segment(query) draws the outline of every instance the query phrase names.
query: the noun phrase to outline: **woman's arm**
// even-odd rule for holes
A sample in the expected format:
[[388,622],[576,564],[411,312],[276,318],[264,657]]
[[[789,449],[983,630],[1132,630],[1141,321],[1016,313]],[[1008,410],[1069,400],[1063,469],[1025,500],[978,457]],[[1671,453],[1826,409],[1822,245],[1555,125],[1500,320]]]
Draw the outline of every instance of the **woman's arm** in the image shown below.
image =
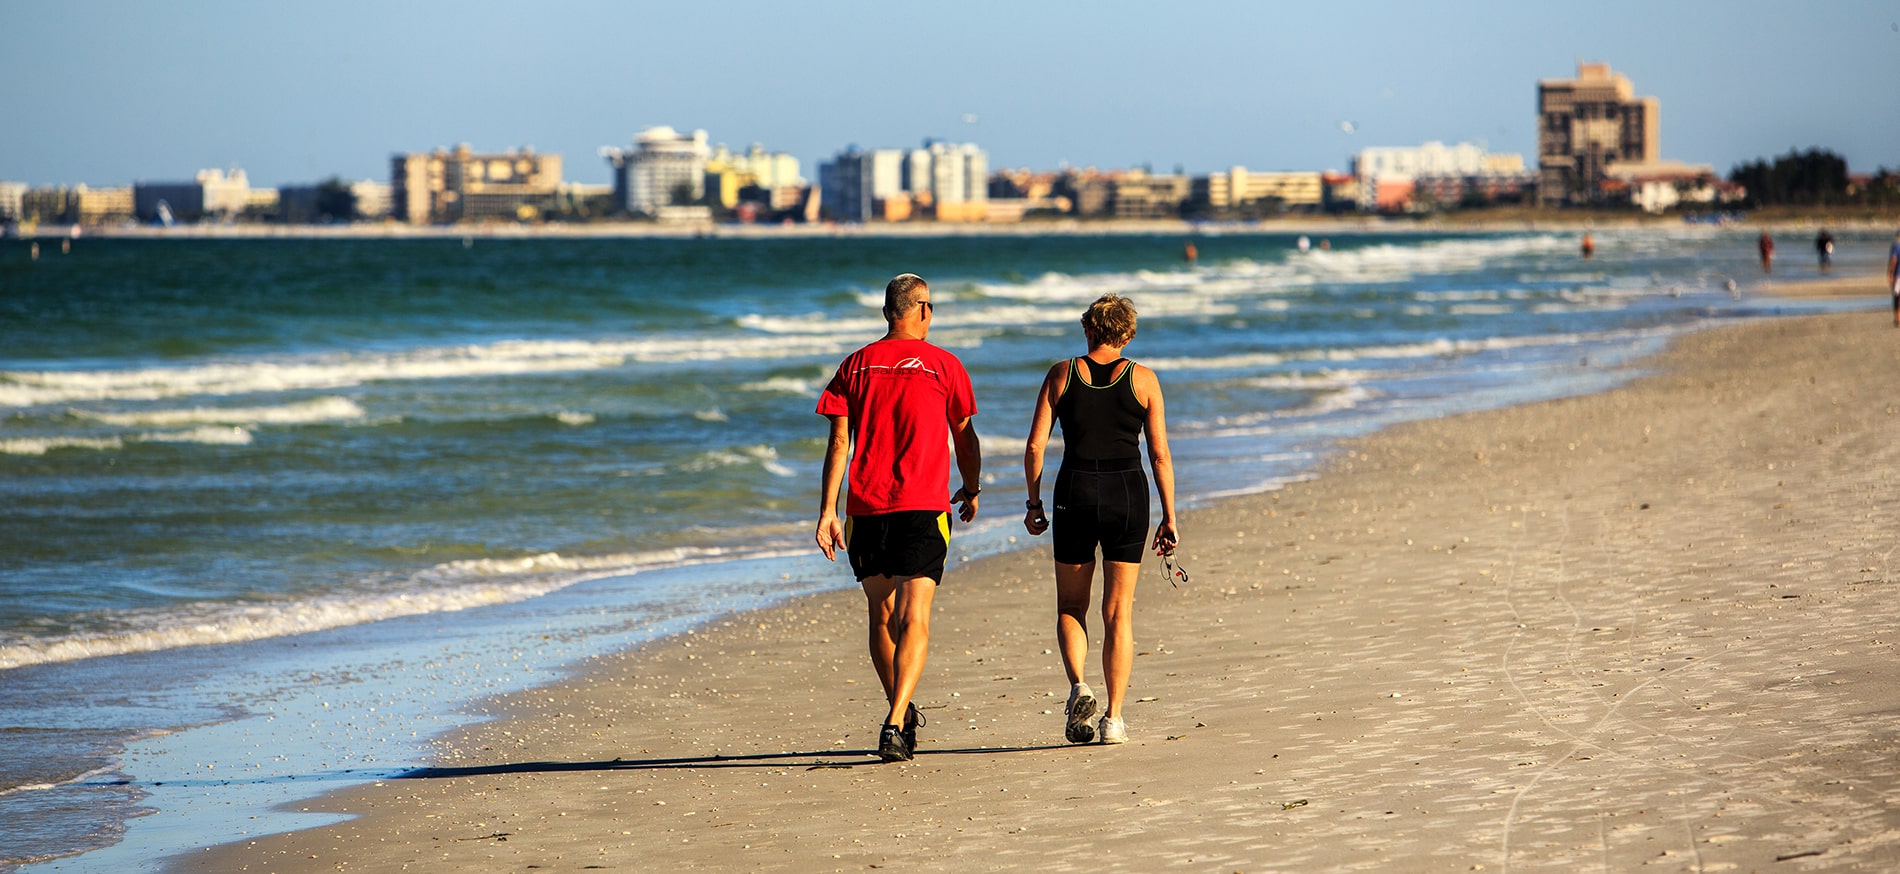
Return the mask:
[[1041,497],[1041,482],[1047,443],[1053,426],[1053,403],[1063,389],[1061,383],[1065,374],[1064,365],[1054,365],[1046,376],[1036,399],[1030,432],[1027,439],[1024,460],[1025,481],[1028,500],[1024,521],[1025,529],[1033,535],[1041,535],[1049,526]]
[[1162,519],[1157,529],[1152,547],[1158,552],[1170,551],[1179,538],[1175,504],[1174,474],[1167,436],[1164,399],[1158,379],[1151,369],[1136,364],[1133,386],[1137,400],[1145,406],[1147,413],[1145,425],[1149,458],[1155,484],[1160,498]]

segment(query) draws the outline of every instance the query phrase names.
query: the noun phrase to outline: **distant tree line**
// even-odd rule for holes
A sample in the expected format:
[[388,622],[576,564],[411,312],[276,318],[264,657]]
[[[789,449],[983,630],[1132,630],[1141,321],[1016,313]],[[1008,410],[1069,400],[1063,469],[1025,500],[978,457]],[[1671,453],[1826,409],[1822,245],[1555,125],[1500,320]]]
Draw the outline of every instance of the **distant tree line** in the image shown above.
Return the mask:
[[1745,188],[1747,206],[1804,206],[1870,205],[1879,206],[1900,204],[1900,173],[1882,167],[1867,184],[1856,185],[1851,181],[1846,160],[1835,152],[1817,147],[1803,152],[1792,148],[1786,155],[1744,163],[1732,168],[1728,180]]

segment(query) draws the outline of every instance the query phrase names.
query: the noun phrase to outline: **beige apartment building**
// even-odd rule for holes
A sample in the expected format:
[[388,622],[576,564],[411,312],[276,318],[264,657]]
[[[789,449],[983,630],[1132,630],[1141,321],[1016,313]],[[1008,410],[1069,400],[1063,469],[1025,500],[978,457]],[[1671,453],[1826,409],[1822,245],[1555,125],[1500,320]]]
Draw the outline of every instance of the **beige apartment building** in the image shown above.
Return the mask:
[[391,215],[398,220],[419,224],[489,219],[524,220],[539,217],[552,203],[561,184],[562,158],[555,154],[536,154],[531,148],[498,153],[474,153],[468,144],[461,144],[453,151],[438,149],[430,153],[398,154],[392,157]]
[[1236,209],[1268,199],[1276,199],[1290,210],[1310,210],[1319,208],[1323,200],[1324,188],[1320,172],[1259,172],[1236,166],[1225,173],[1216,173],[1194,179],[1194,197],[1217,209]]
[[22,221],[93,226],[132,220],[134,213],[134,196],[132,187],[93,188],[83,185],[25,189],[21,192],[19,210],[15,218]]
[[1538,162],[1537,197],[1541,206],[1567,202],[1594,202],[1602,198],[1601,184],[1610,164],[1659,162],[1659,103],[1656,97],[1636,97],[1628,77],[1613,72],[1607,63],[1579,63],[1576,79],[1541,80],[1538,87]]

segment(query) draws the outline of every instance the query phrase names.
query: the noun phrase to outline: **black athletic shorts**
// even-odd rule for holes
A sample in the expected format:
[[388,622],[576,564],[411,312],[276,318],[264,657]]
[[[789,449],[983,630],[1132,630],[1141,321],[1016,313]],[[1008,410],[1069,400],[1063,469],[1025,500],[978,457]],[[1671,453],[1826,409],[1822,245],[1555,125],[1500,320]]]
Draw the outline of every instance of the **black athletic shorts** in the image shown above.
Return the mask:
[[[1136,458],[1128,469],[1098,471],[1074,469],[1067,463],[1058,471],[1054,491],[1054,509],[1052,520],[1054,561],[1065,564],[1093,563],[1098,544],[1104,561],[1141,563],[1147,544],[1149,513],[1148,481]],[[1097,462],[1094,466],[1118,466]]]
[[901,579],[926,576],[941,584],[946,562],[950,530],[949,514],[945,512],[919,511],[898,511],[893,513],[847,517],[845,530],[847,554],[856,579],[885,575]]

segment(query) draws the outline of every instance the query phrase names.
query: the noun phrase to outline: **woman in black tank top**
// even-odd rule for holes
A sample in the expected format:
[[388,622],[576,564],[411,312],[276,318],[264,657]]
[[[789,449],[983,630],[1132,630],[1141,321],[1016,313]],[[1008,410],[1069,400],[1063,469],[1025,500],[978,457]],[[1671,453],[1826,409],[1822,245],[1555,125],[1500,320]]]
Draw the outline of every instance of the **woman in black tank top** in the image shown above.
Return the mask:
[[[1153,371],[1120,356],[1135,334],[1136,312],[1127,299],[1110,293],[1095,301],[1081,319],[1090,352],[1051,367],[1038,396],[1024,460],[1029,499],[1024,524],[1031,535],[1040,535],[1052,527],[1040,496],[1045,452],[1052,427],[1060,422],[1064,447],[1053,493],[1054,548],[1058,646],[1071,688],[1065,712],[1065,736],[1072,742],[1122,743],[1127,739],[1122,707],[1133,661],[1132,604],[1144,548],[1167,553],[1177,544],[1173,473],[1167,442],[1162,393]],[[1087,616],[1099,549],[1103,568],[1103,672],[1107,695],[1105,711],[1084,679],[1088,647]],[[1140,436],[1146,432],[1149,464],[1160,499],[1162,519],[1149,540],[1149,490],[1141,465]]]

